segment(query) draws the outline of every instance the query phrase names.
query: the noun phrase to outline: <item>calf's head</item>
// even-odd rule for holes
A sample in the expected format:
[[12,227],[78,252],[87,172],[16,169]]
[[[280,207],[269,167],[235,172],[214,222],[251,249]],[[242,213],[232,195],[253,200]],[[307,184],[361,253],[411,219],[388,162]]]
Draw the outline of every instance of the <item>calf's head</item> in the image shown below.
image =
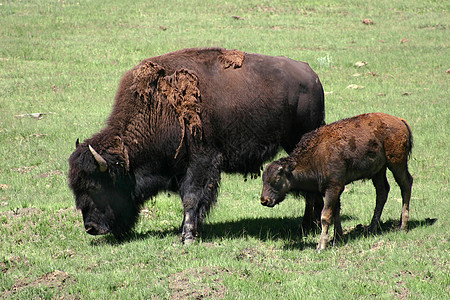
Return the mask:
[[262,178],[263,182],[263,186],[261,198],[261,205],[272,207],[281,202],[285,199],[286,195],[290,189],[290,181],[291,173],[289,169],[281,164],[280,161],[276,161],[269,164],[266,168],[263,174]]
[[139,212],[139,208],[134,201],[133,196],[134,180],[128,171],[128,166],[127,155],[122,154],[118,151],[109,152],[104,150],[101,156],[91,145],[77,143],[76,149],[72,154],[69,160],[69,186],[72,190],[74,194],[77,208],[82,212],[83,220],[86,232],[93,235],[101,235],[111,233],[117,236],[121,236],[130,230],[136,222]]

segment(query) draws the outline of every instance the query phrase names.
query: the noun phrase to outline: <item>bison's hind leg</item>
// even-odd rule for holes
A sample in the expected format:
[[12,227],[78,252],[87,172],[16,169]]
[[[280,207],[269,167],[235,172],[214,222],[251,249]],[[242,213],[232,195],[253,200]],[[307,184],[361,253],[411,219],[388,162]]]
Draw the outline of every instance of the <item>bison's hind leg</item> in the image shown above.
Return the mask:
[[395,165],[388,168],[392,171],[395,180],[399,186],[401,190],[402,198],[402,211],[400,221],[400,229],[404,230],[408,230],[409,212],[409,207],[411,195],[413,181],[413,177],[411,175],[408,170],[406,161],[403,165]]
[[384,167],[372,177],[372,181],[375,187],[376,191],[376,205],[371,223],[369,227],[369,232],[374,232],[380,228],[380,218],[390,190],[390,187],[386,175],[386,167]]

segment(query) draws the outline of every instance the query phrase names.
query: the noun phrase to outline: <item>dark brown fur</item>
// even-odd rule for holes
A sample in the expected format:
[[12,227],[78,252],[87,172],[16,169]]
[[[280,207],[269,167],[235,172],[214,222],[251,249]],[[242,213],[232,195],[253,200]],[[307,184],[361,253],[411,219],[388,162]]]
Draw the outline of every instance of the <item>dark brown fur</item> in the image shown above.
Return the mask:
[[70,158],[69,184],[74,193],[77,206],[82,212],[86,231],[91,234],[101,234],[112,233],[119,236],[129,231],[135,224],[140,208],[145,201],[160,191],[169,190],[179,192],[184,210],[182,236],[185,241],[193,242],[197,229],[215,201],[222,171],[246,174],[258,174],[262,163],[273,157],[281,147],[290,152],[303,134],[320,126],[324,121],[324,103],[322,86],[317,76],[306,63],[296,61],[283,57],[274,57],[218,48],[186,49],[146,59],[124,74],[120,82],[112,112],[104,129],[78,145]]
[[319,250],[324,249],[328,238],[328,228],[334,217],[335,225],[335,235],[339,236],[343,235],[339,216],[340,196],[346,184],[362,179],[371,179],[376,189],[377,199],[373,218],[369,228],[373,231],[379,226],[380,217],[389,192],[389,185],[386,178],[386,168],[390,169],[401,189],[403,201],[401,221],[401,228],[406,230],[409,217],[409,204],[413,179],[408,170],[407,162],[413,146],[412,135],[410,127],[405,120],[382,113],[369,113],[342,120],[319,128],[305,135],[298,144],[295,150],[287,157],[274,162],[268,165],[263,175],[263,181],[264,185],[261,198],[261,204],[268,206],[272,206],[284,200],[286,194],[293,191],[313,193],[317,193],[325,196],[324,207],[321,214],[322,233],[318,247]]

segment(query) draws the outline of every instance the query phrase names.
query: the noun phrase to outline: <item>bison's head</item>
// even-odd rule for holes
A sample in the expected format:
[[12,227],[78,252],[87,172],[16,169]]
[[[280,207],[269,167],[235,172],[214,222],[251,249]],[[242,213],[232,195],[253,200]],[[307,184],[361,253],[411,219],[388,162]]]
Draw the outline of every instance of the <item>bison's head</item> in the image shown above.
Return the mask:
[[[134,180],[128,171],[128,156],[119,137],[114,143],[122,147],[102,147],[106,149],[96,151],[93,146],[86,143],[82,144],[77,144],[76,150],[71,155],[69,161],[70,168],[69,173],[69,185],[74,194],[76,202],[76,207],[82,212],[85,229],[87,233],[94,235],[101,235],[111,233],[116,236],[120,236],[129,231],[135,225],[139,212],[139,208],[133,197]],[[96,148],[102,148],[97,145]]]
[[264,172],[262,177],[263,181],[263,186],[261,198],[261,205],[272,207],[281,202],[285,199],[286,195],[290,189],[290,171],[285,167],[278,161],[276,161],[269,164],[266,168]]

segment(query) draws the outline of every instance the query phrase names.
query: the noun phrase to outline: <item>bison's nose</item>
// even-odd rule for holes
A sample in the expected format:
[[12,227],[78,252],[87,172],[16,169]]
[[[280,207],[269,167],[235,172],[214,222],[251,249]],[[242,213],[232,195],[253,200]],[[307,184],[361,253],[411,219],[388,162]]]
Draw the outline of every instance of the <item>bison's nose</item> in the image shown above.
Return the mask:
[[94,222],[89,222],[85,223],[85,229],[88,234],[95,235],[104,235],[112,232],[110,230],[108,225],[104,224],[98,224]]
[[84,225],[86,226],[85,227],[86,233],[93,235],[98,235],[98,232],[97,225],[93,223],[88,223]]

